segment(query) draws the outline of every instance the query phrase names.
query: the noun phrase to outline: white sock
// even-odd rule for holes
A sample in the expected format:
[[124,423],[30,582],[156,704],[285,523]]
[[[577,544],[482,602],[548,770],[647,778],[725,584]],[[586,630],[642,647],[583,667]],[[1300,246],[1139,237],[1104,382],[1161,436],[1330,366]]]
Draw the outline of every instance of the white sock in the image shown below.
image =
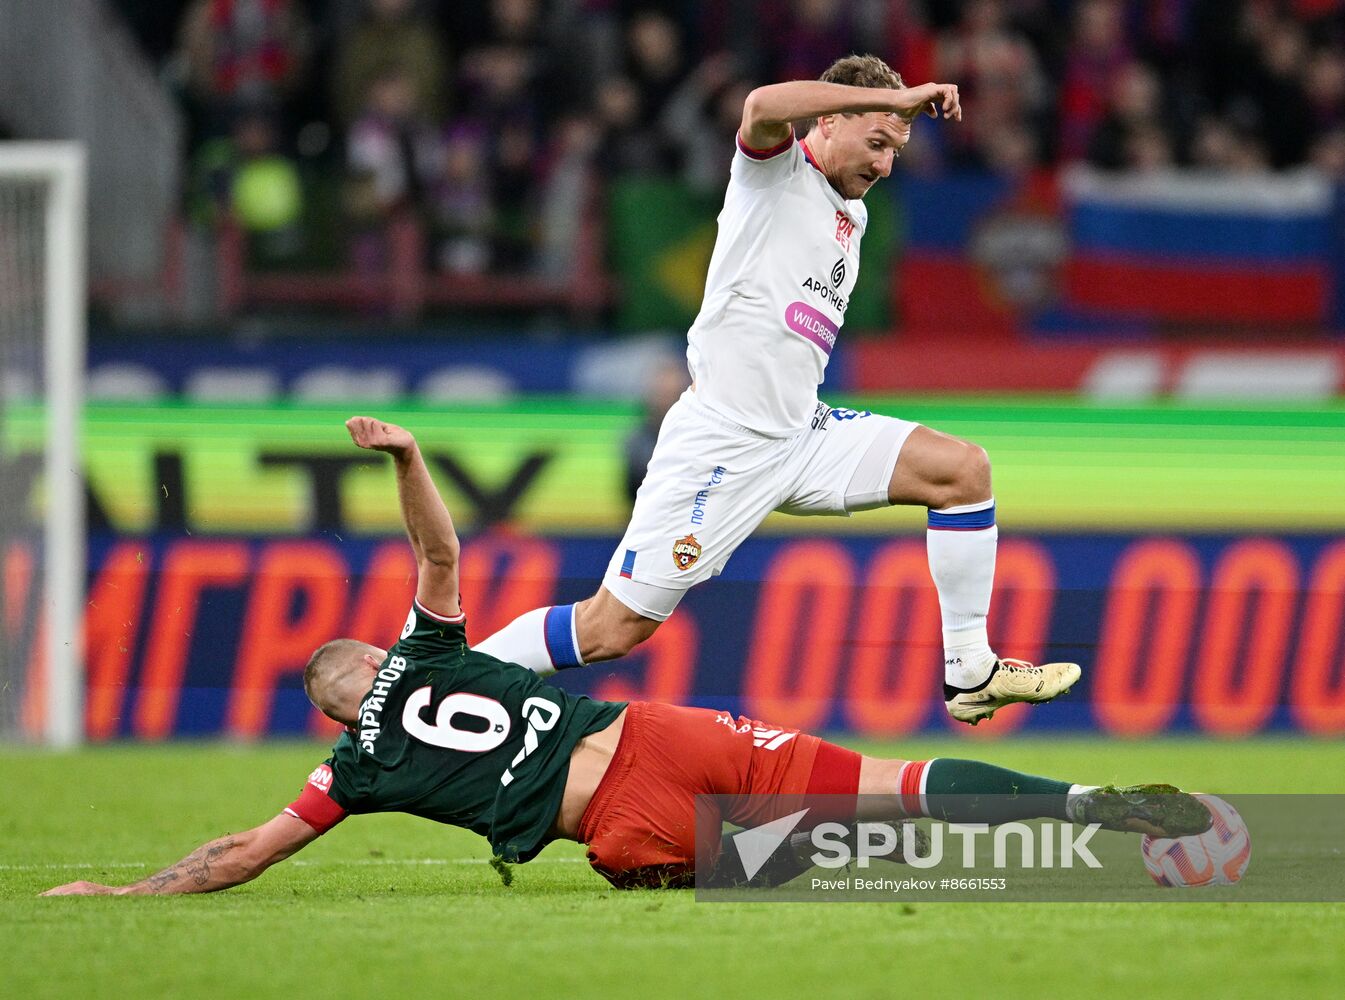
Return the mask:
[[988,643],[986,625],[993,584],[998,533],[995,521],[995,506],[992,500],[928,512],[927,551],[930,570],[939,596],[945,654],[945,685],[964,690],[976,688],[987,680],[996,658]]
[[553,674],[558,670],[585,665],[579,650],[574,621],[574,604],[535,609],[520,616],[495,633],[476,645],[474,649],[503,661],[521,665],[544,677]]

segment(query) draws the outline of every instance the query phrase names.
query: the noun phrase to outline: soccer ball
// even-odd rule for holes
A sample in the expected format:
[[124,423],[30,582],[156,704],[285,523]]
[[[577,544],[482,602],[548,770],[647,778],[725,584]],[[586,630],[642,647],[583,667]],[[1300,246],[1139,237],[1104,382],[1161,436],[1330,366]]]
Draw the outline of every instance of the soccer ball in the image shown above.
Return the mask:
[[1178,838],[1157,838],[1146,835],[1142,838],[1141,851],[1146,869],[1157,884],[1166,887],[1191,887],[1234,884],[1240,880],[1249,863],[1251,851],[1249,833],[1240,815],[1230,804],[1215,796],[1201,794],[1196,796],[1210,810],[1214,821],[1212,827],[1203,834]]

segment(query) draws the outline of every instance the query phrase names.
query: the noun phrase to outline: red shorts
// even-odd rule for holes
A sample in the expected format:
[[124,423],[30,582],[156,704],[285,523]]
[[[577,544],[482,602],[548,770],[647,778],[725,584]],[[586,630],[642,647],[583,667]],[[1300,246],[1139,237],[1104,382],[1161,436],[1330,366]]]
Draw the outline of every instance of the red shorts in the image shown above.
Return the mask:
[[[689,884],[694,874],[698,818],[703,826],[701,844],[718,844],[722,820],[744,827],[756,826],[800,807],[765,796],[849,795],[851,815],[858,784],[861,755],[802,733],[719,712],[654,703],[630,703],[617,750],[581,820],[578,833],[593,868],[618,887]],[[696,809],[696,795],[728,796],[719,809]]]

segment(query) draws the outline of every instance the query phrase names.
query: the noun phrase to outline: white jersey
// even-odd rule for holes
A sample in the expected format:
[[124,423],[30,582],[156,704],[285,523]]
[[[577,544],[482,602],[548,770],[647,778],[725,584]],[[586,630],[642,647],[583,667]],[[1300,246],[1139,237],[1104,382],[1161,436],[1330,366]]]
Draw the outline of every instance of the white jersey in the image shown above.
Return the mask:
[[862,201],[843,199],[812,161],[804,143],[791,139],[769,151],[752,151],[738,141],[700,311],[688,335],[688,359],[698,401],[728,419],[764,435],[787,438],[808,425],[817,405],[817,386],[822,382],[858,273],[860,242],[868,217]]

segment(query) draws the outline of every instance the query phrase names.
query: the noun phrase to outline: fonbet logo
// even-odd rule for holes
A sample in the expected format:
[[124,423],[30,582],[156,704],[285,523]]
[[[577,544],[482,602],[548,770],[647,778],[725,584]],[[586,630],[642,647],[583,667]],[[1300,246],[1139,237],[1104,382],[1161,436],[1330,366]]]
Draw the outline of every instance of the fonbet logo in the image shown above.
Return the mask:
[[331,767],[324,763],[316,768],[308,777],[308,783],[312,785],[324,794],[329,793],[333,778]]
[[[990,843],[990,867],[1000,870],[1010,867],[1011,848],[1019,869],[1074,868],[1076,859],[1087,868],[1098,869],[1103,866],[1088,844],[1101,825],[1093,823],[1080,830],[1068,822],[1045,822],[1036,827],[1013,821],[992,828],[985,823],[930,823],[927,854],[919,854],[923,846],[919,831],[912,822],[862,822],[853,828],[837,822],[824,822],[808,831],[809,844],[815,849],[808,859],[817,867],[836,870],[854,863],[866,870],[873,859],[900,860],[917,869],[930,869],[942,864],[952,848],[949,860],[965,869],[985,868],[984,858],[977,859],[985,836]],[[731,836],[748,880],[754,878],[779,848],[802,823],[810,809],[804,809],[764,824]],[[960,838],[960,851],[952,839]]]
[[835,214],[836,224],[835,240],[846,250],[850,250],[852,238],[855,230],[855,221],[838,209]]

